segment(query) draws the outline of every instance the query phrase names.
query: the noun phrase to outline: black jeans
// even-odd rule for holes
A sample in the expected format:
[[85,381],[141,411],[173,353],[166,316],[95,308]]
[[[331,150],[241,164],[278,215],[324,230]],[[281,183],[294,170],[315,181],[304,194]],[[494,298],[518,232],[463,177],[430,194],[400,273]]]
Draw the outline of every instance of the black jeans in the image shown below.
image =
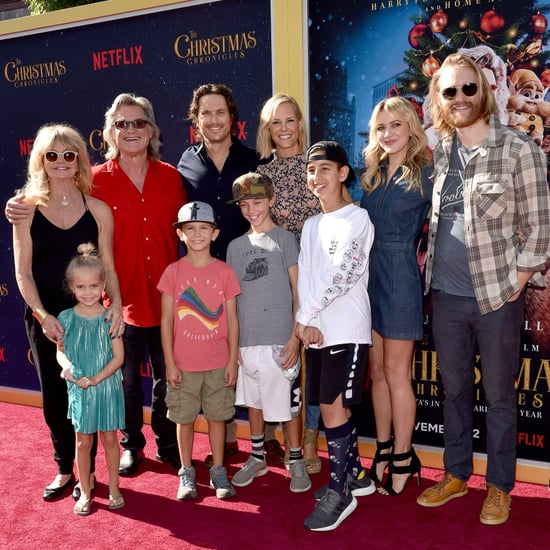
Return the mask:
[[125,361],[122,369],[125,406],[126,424],[121,442],[122,447],[129,450],[138,451],[143,449],[145,445],[145,438],[142,432],[143,424],[143,406],[144,402],[142,388],[141,367],[145,360],[147,350],[149,355],[153,379],[151,414],[151,424],[159,452],[177,449],[176,425],[167,418],[167,408],[165,403],[166,389],[166,369],[162,350],[159,326],[149,327],[141,327],[125,324],[124,337]]
[[[56,359],[56,346],[44,336],[40,323],[32,317],[32,312],[26,307],[25,320],[25,325],[27,336],[32,353],[41,386],[44,418],[49,429],[54,449],[54,459],[58,466],[58,473],[64,475],[72,474],[75,455],[75,434],[71,420],[67,418],[68,406],[67,382],[60,377],[61,369]],[[91,454],[91,472],[95,472],[95,458],[97,451],[97,434],[95,434]]]

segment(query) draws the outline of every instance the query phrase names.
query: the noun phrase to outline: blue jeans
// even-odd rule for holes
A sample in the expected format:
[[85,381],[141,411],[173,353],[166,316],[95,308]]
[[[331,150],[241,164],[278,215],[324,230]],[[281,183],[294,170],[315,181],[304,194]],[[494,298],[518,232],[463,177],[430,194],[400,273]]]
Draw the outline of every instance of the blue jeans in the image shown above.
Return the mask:
[[450,295],[436,289],[433,293],[433,316],[432,331],[445,390],[444,413],[444,462],[446,471],[466,482],[474,470],[472,461],[474,360],[478,349],[481,357],[482,382],[487,404],[486,422],[487,438],[487,466],[486,481],[492,483],[505,492],[509,492],[514,486],[517,436],[517,398],[514,384],[520,362],[520,331],[523,320],[523,293],[516,302],[507,302],[499,309],[485,315],[480,314],[475,298],[467,298]]
[[166,417],[167,409],[165,402],[166,390],[166,370],[160,336],[160,327],[141,327],[125,324],[124,339],[125,360],[122,370],[125,401],[125,408],[126,424],[121,442],[122,448],[137,451],[143,449],[145,445],[145,438],[142,432],[143,424],[143,396],[141,374],[141,366],[146,359],[146,351],[148,351],[152,370],[153,379],[151,413],[151,424],[155,437],[159,452],[177,449],[176,425]]

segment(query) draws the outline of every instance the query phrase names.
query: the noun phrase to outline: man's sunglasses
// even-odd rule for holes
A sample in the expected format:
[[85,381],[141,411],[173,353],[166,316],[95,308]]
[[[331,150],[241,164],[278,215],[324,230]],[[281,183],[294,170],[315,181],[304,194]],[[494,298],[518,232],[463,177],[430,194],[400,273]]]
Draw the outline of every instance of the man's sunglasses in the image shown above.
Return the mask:
[[118,130],[126,130],[131,126],[136,129],[141,129],[145,128],[149,121],[142,119],[137,119],[133,120],[119,120],[114,122],[114,127]]
[[47,151],[44,155],[45,159],[49,162],[56,162],[61,155],[66,162],[72,162],[78,157],[78,153],[74,151],[64,151],[63,153],[59,153],[56,151]]
[[[463,85],[462,84],[461,89],[463,94],[468,97],[472,97],[477,93],[478,89],[478,85],[475,83],[467,83]],[[450,100],[455,98],[459,88],[455,87],[449,87],[442,90],[441,89],[441,93],[442,97],[446,100]]]

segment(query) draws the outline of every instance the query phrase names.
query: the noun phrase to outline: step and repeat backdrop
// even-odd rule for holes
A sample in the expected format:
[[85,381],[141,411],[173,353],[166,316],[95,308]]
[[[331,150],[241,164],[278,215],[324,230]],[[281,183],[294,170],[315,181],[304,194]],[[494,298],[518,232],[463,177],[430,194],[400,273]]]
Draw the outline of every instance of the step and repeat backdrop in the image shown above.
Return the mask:
[[[423,106],[431,78],[447,55],[458,50],[464,51],[478,62],[493,85],[499,108],[499,116],[505,123],[531,135],[546,152],[550,152],[550,53],[547,28],[550,15],[550,5],[538,1],[494,0],[456,0],[451,2],[436,0],[369,1],[341,0],[337,4],[320,0],[310,0],[308,20],[311,140],[333,138],[345,145],[359,175],[364,166],[361,154],[368,137],[368,122],[374,105],[383,98],[399,94],[409,99],[422,119],[432,148],[438,140],[424,115]],[[518,421],[518,458],[549,462],[550,432],[550,290],[528,289],[519,372],[517,379]],[[416,347],[412,372],[413,383],[417,398],[417,416],[413,440],[417,444],[443,446],[443,387],[430,331],[431,315],[429,298],[425,306],[425,337]],[[479,360],[471,366],[475,374],[475,451],[485,452],[485,401],[482,387],[483,367]],[[366,404],[360,411],[361,431],[372,436],[376,435],[368,394]],[[522,79],[515,79],[513,73],[524,68],[536,83],[536,92],[524,90]],[[353,190],[354,198],[360,198],[361,190],[357,187]]]
[[[253,148],[261,105],[272,94],[270,0],[228,0],[178,7],[3,40],[0,54],[3,124],[0,145],[0,205],[24,182],[28,156],[37,130],[45,122],[66,121],[76,126],[85,135],[94,163],[102,163],[105,146],[102,136],[103,114],[117,94],[130,91],[152,100],[162,132],[162,159],[176,165],[182,151],[194,141],[186,114],[194,87],[206,82],[223,82],[232,88],[240,113],[235,135]],[[308,0],[307,28],[309,71],[308,87],[310,140],[337,139],[346,147],[358,174],[363,169],[362,154],[368,134],[368,120],[374,104],[387,95],[398,94],[409,98],[423,119],[422,107],[431,76],[448,53],[462,49],[474,57],[493,80],[501,119],[529,133],[546,150],[550,143],[550,96],[550,68],[547,25],[550,8],[538,1],[490,0],[442,2],[427,0],[369,2]],[[519,429],[518,458],[548,462],[550,390],[550,290],[528,290],[517,388]],[[0,386],[24,390],[39,390],[22,322],[23,304],[14,281],[11,228],[5,220],[0,222]],[[425,337],[417,346],[411,372],[418,405],[413,443],[443,447],[443,389],[430,329],[430,300],[425,301]],[[481,381],[484,371],[479,361],[471,366],[475,373],[475,451],[485,451],[485,404]],[[521,89],[511,85],[511,75],[519,68],[531,70],[540,82],[540,94],[535,108],[524,105]],[[367,390],[364,405],[358,412],[361,436],[376,436]],[[143,366],[144,389],[150,388],[150,371],[146,357]],[[436,143],[428,120],[423,120],[432,144]],[[351,193],[359,200],[361,191],[357,186]],[[528,124],[529,117],[536,117],[536,124]]]
[[[2,100],[2,136],[0,140],[0,202],[2,209],[0,224],[0,386],[38,391],[39,386],[25,334],[23,320],[23,304],[14,279],[11,227],[4,218],[3,205],[24,182],[28,157],[38,128],[46,122],[67,122],[77,127],[86,139],[93,163],[103,163],[106,149],[102,133],[105,112],[119,93],[130,92],[151,99],[162,134],[162,159],[176,165],[184,149],[193,143],[193,136],[187,114],[193,91],[197,86],[207,83],[223,83],[231,87],[238,109],[238,120],[233,131],[243,143],[254,149],[260,109],[263,103],[272,93],[270,0],[226,0],[222,2],[180,4],[164,10],[151,10],[147,13],[6,39],[0,42],[0,96]],[[144,386],[150,387],[150,366],[144,360],[143,373]]]

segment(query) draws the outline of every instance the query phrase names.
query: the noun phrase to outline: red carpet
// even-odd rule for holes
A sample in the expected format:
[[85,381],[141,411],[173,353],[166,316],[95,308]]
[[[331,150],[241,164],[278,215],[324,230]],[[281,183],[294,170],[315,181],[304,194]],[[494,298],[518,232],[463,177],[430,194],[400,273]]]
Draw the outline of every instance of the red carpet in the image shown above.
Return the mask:
[[[0,548],[18,549],[81,548],[108,549],[172,548],[231,549],[347,549],[366,546],[378,549],[540,549],[550,547],[550,494],[545,486],[520,483],[513,491],[512,510],[509,522],[499,526],[484,526],[477,520],[486,491],[476,489],[483,483],[479,477],[471,478],[469,494],[437,509],[425,509],[414,503],[419,490],[415,480],[409,484],[404,494],[396,498],[375,495],[360,498],[357,510],[335,532],[313,533],[303,529],[303,521],[313,508],[312,493],[294,494],[288,490],[289,481],[282,468],[272,468],[269,474],[240,489],[235,500],[219,501],[208,486],[208,472],[202,461],[208,450],[207,435],[197,434],[194,454],[197,470],[199,496],[196,501],[178,502],[175,497],[179,480],[171,467],[154,460],[155,450],[150,426],[146,426],[147,447],[141,475],[131,478],[121,478],[121,489],[127,501],[126,507],[114,512],[108,510],[106,475],[103,455],[99,453],[97,463],[98,483],[91,516],[78,518],[72,514],[73,500],[69,497],[53,503],[44,503],[41,498],[43,487],[53,479],[55,472],[50,441],[40,409],[0,402],[0,519]],[[248,441],[239,441],[242,451],[228,467],[230,477],[247,457]],[[324,454],[322,473],[312,476],[314,489],[326,483],[328,467]],[[423,487],[427,487],[442,472],[425,468]]]

